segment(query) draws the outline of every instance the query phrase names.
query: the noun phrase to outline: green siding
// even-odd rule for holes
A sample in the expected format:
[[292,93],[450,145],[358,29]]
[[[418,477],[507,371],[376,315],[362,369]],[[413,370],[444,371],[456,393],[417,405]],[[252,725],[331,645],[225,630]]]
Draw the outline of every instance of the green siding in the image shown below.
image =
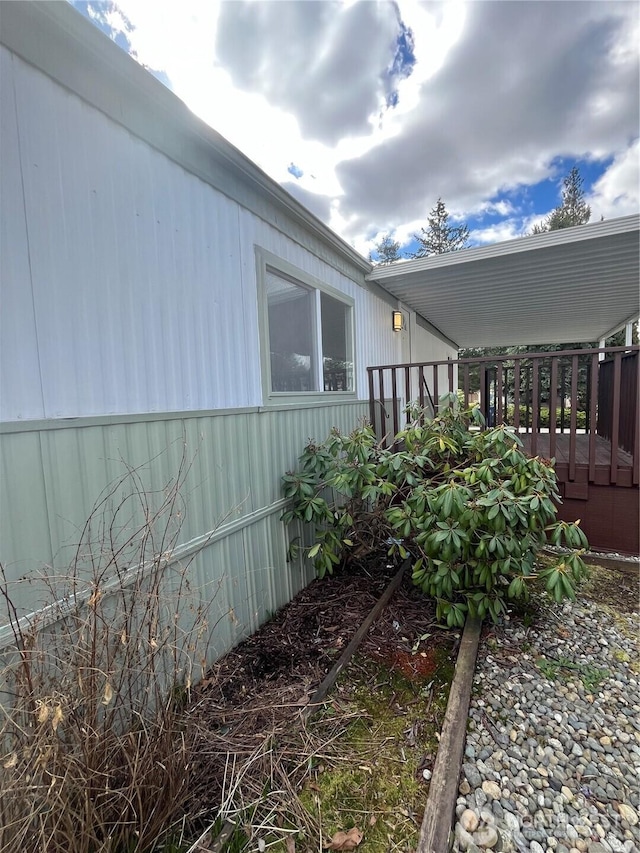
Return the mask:
[[[77,427],[53,421],[34,431],[4,423],[0,439],[2,450],[2,480],[0,484],[0,556],[21,616],[40,609],[47,597],[38,575],[44,565],[53,565],[56,574],[63,574],[74,556],[84,523],[102,492],[133,467],[153,505],[161,501],[163,490],[177,477],[183,455],[188,467],[181,493],[185,512],[176,547],[188,564],[189,580],[206,600],[214,598],[209,622],[215,624],[213,657],[224,652],[257,627],[309,581],[313,573],[299,560],[287,563],[289,536],[309,535],[298,529],[287,531],[280,520],[282,509],[280,477],[293,467],[308,438],[323,439],[334,425],[349,431],[366,413],[366,403],[357,402],[319,407],[217,414],[180,415],[173,419],[140,416],[140,420],[117,423],[101,417]],[[130,506],[121,524],[115,524],[121,538],[143,520],[142,508]],[[125,482],[118,488],[116,504],[128,487]],[[0,627],[0,643],[10,636]]]

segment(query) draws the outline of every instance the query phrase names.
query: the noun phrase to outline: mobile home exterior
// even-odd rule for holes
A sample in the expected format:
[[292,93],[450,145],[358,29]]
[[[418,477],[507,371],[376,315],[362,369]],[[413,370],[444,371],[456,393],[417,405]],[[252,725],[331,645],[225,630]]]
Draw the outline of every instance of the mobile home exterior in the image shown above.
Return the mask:
[[[37,579],[42,565],[62,572],[74,553],[85,521],[101,492],[127,469],[135,469],[148,493],[159,495],[187,459],[183,487],[185,514],[175,551],[176,558],[192,557],[188,573],[204,595],[216,593],[220,618],[211,655],[219,655],[253,630],[311,579],[310,566],[288,555],[290,540],[303,533],[283,526],[280,477],[292,467],[308,438],[323,438],[333,426],[349,431],[368,413],[366,367],[371,364],[455,358],[457,345],[367,277],[372,266],[218,134],[193,115],[183,103],[66,3],[4,3],[1,22],[2,300],[0,340],[1,558],[18,614],[27,617],[43,604],[45,591]],[[404,311],[405,330],[392,331],[393,309]],[[7,625],[0,628],[0,645],[11,639]]]

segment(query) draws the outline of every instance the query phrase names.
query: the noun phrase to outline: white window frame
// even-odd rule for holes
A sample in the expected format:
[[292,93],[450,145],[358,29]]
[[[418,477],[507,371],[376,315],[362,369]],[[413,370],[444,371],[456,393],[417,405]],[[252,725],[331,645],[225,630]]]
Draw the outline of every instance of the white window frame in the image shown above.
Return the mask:
[[[355,315],[355,300],[263,248],[255,246],[256,260],[261,367],[263,398],[265,405],[278,405],[357,400],[356,375]],[[322,333],[321,316],[321,294],[325,294],[348,307],[347,338],[347,349],[350,350],[353,368],[352,389],[347,391],[329,391],[319,390],[292,392],[280,392],[272,390],[271,377],[271,365],[266,282],[267,269],[314,293],[315,359],[313,380],[317,388],[321,388],[324,382],[323,375]]]

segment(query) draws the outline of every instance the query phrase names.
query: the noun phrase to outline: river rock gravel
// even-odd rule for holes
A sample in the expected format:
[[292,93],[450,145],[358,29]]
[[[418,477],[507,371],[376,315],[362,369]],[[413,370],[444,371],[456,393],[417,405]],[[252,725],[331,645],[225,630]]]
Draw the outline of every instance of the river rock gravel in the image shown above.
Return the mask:
[[490,629],[483,639],[478,656],[456,812],[453,850],[474,853],[489,850],[511,853],[640,853],[640,669],[638,653],[639,614],[625,614],[582,598],[574,603],[544,604],[532,625],[513,619]]

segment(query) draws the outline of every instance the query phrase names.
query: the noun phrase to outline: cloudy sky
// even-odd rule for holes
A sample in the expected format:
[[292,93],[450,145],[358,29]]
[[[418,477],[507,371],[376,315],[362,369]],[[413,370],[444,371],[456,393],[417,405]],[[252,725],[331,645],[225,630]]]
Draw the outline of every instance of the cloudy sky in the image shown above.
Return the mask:
[[639,211],[639,80],[640,6],[632,0],[478,0],[333,2],[329,0],[117,0],[113,2],[71,2],[173,90],[187,105],[365,255],[387,231],[407,247],[440,196],[454,219],[469,224],[474,245],[518,237],[557,205],[563,176],[576,164],[582,172],[593,222]]

